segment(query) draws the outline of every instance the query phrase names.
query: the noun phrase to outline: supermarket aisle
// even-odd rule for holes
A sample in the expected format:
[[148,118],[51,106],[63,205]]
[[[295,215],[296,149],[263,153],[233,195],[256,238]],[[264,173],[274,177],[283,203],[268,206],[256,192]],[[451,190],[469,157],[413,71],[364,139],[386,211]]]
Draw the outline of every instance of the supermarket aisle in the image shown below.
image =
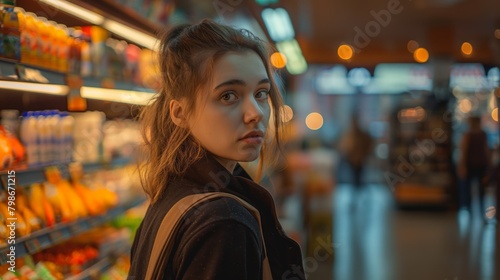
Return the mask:
[[[466,212],[442,211],[444,212],[402,211],[394,209],[391,193],[383,185],[370,185],[355,196],[349,185],[339,185],[332,197],[333,207],[333,242],[335,253],[333,264],[325,262],[315,262],[319,265],[313,267],[306,265],[310,280],[323,279],[347,280],[356,279],[379,280],[402,279],[406,280],[437,279],[459,280],[466,279],[489,280],[500,279],[500,275],[495,277],[495,266],[499,265],[495,258],[495,238],[497,226],[493,224],[485,224],[477,217]],[[358,197],[354,204],[352,203],[354,197]]]

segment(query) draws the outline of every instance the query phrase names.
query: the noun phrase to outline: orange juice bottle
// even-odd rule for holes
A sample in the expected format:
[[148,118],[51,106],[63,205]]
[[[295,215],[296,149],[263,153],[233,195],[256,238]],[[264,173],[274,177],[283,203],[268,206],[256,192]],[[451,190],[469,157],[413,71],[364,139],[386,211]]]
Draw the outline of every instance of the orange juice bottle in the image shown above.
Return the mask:
[[33,13],[26,13],[25,18],[25,27],[29,43],[27,47],[27,53],[28,51],[26,62],[33,65],[39,65],[39,58],[38,47],[40,39],[38,35],[37,22],[37,16]]
[[20,38],[20,59],[22,63],[28,63],[29,59],[29,32],[27,31],[26,24],[26,14],[25,10],[19,7],[17,7],[13,10],[18,13],[17,14],[19,22]]
[[38,31],[40,35],[40,39],[39,52],[40,56],[39,65],[46,68],[50,68],[50,39],[49,41],[50,35],[50,31],[48,25],[48,21],[46,18],[40,17],[37,25],[38,27]]
[[59,56],[58,65],[58,70],[62,72],[67,72],[68,68],[69,45],[70,40],[69,42],[68,30],[66,26],[61,24],[59,24],[58,37],[57,35],[59,48],[58,49],[58,58]]
[[59,47],[57,43],[57,37],[58,27],[57,23],[53,21],[49,21],[47,27],[48,25],[49,43],[49,53],[48,60],[50,67],[50,69],[54,70],[58,70],[58,51]]

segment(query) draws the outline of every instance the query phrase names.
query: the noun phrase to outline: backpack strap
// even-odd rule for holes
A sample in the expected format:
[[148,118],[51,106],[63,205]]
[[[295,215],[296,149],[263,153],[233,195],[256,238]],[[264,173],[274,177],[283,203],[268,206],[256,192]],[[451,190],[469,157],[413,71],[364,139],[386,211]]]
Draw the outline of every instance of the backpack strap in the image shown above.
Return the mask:
[[196,194],[187,196],[177,202],[167,213],[163,219],[156,235],[149,261],[145,280],[159,279],[162,274],[161,265],[158,265],[159,260],[164,258],[170,255],[172,248],[171,239],[174,232],[176,231],[180,224],[181,218],[189,211],[201,203],[215,198],[226,197],[231,198],[237,201],[243,206],[250,211],[257,221],[259,225],[261,238],[263,246],[264,258],[262,264],[263,280],[272,280],[272,276],[270,266],[267,255],[265,243],[262,230],[260,215],[259,211],[247,202],[236,196],[228,193],[220,192],[212,192],[208,193]]

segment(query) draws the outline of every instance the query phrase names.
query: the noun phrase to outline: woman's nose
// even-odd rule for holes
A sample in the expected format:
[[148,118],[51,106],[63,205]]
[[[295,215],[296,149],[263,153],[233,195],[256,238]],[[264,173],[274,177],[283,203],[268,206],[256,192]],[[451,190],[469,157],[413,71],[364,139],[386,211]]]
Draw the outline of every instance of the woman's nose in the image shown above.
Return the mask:
[[244,109],[244,121],[245,123],[258,122],[262,120],[264,112],[262,107],[263,105],[258,102],[253,96],[249,98],[248,98],[245,103],[243,107]]

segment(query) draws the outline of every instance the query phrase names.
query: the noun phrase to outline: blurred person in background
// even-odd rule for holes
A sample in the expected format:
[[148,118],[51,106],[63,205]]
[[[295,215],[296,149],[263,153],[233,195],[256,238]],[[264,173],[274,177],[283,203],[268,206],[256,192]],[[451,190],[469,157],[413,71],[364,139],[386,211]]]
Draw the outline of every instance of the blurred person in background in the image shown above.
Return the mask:
[[339,144],[339,150],[343,159],[350,166],[353,185],[357,192],[361,189],[363,175],[366,163],[373,150],[373,140],[370,134],[362,129],[359,123],[359,120],[357,116],[352,116],[350,126],[343,135]]
[[460,195],[461,206],[471,211],[471,199],[472,185],[476,180],[479,185],[479,207],[481,215],[485,217],[484,199],[485,189],[487,185],[488,177],[487,171],[490,166],[490,151],[488,147],[487,136],[481,127],[481,118],[477,116],[471,116],[468,120],[469,127],[462,137],[460,145],[460,156],[458,166],[458,175],[462,181]]
[[[222,279],[265,279],[271,273],[273,279],[305,279],[301,250],[298,244],[285,234],[277,217],[273,200],[268,191],[254,181],[238,163],[276,159],[282,128],[280,115],[283,101],[274,79],[274,71],[269,62],[270,51],[265,43],[246,30],[239,30],[207,20],[196,25],[185,24],[175,27],[160,38],[159,57],[162,87],[151,104],[145,107],[141,114],[147,161],[142,173],[143,187],[149,198],[150,202],[147,212],[136,234],[131,252],[131,266],[128,279],[151,279],[146,277],[149,263],[159,275],[153,279]],[[154,263],[153,253],[160,249],[155,243],[156,236],[165,230],[160,227],[166,215],[180,201],[195,194],[210,194],[216,192],[234,197],[220,197],[206,201],[185,213],[172,236],[170,254],[161,254]],[[258,215],[252,215],[248,207],[242,205],[241,200],[258,210]],[[272,113],[275,121],[268,124]]]

